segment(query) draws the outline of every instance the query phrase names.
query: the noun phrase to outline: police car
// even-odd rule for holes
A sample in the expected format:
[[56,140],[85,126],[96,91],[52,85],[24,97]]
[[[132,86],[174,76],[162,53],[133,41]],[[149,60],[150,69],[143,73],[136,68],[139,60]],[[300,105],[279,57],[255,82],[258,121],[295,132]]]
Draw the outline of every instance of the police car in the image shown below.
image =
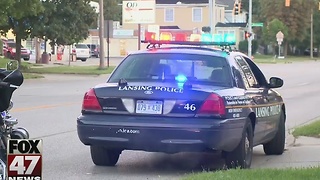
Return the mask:
[[[225,159],[226,167],[231,168],[239,167],[244,168],[250,168],[254,146],[263,145],[265,155],[280,155],[284,152],[285,142],[285,131],[286,111],[282,96],[273,89],[283,87],[283,79],[276,77],[271,77],[268,82],[259,68],[249,57],[242,53],[233,51],[229,47],[235,44],[234,39],[227,36],[196,41],[183,41],[181,35],[174,41],[164,38],[155,41],[153,34],[150,39],[146,39],[144,43],[149,43],[148,48],[128,55],[111,74],[107,81],[92,88],[85,93],[82,106],[82,113],[77,119],[77,129],[79,138],[84,145],[90,146],[92,160],[95,165],[104,166],[114,166],[123,150],[135,150],[151,152],[177,153],[182,152],[220,152]],[[175,44],[171,47],[163,47],[163,44]],[[215,48],[211,46],[218,46],[223,48]]]

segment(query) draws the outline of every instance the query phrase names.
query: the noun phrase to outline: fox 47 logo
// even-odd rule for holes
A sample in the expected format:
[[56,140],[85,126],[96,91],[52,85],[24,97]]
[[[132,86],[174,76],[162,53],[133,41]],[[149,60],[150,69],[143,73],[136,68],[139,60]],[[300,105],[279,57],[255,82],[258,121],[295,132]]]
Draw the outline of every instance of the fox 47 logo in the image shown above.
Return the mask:
[[8,180],[42,180],[42,140],[38,139],[35,140],[31,139],[9,139],[7,146],[7,172]]

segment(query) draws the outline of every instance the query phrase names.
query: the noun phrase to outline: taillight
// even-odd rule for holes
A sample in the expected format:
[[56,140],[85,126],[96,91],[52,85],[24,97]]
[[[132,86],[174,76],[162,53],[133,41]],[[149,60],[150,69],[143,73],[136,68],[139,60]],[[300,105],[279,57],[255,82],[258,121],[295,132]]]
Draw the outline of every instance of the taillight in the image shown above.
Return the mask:
[[82,110],[89,111],[96,111],[101,112],[102,110],[101,106],[95,93],[94,89],[91,89],[85,93],[82,106]]
[[216,94],[212,93],[212,95],[211,93],[207,99],[206,99],[201,107],[198,112],[198,115],[209,115],[220,116],[224,116],[225,114],[225,106],[224,101],[222,97]]

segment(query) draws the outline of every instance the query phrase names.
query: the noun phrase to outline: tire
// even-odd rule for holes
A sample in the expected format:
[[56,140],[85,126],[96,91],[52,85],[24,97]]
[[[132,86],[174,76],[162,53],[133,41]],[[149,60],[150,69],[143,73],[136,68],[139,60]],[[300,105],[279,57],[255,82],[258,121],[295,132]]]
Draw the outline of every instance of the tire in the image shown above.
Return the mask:
[[11,59],[15,59],[14,58],[10,52],[7,52],[7,58]]
[[250,119],[248,119],[243,133],[242,138],[239,144],[233,151],[229,152],[225,152],[225,160],[226,166],[228,169],[232,168],[236,168],[240,167],[241,169],[245,169],[250,168],[252,160],[253,152],[253,128]]
[[25,61],[29,61],[31,59],[29,58],[24,58]]
[[121,151],[107,149],[103,147],[95,146],[90,146],[91,156],[93,163],[98,166],[115,166],[115,165],[118,161],[119,157],[121,153]]
[[272,140],[265,144],[263,144],[264,151],[266,155],[279,155],[283,154],[285,147],[285,117],[284,112],[281,112],[279,123],[279,125],[278,130],[276,134]]
[[82,62],[86,62],[87,59],[81,59]]

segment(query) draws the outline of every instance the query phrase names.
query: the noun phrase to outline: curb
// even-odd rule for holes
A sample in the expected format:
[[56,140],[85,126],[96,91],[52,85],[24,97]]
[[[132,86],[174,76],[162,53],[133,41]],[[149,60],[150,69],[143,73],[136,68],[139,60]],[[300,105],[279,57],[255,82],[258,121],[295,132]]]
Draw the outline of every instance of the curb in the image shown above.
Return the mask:
[[286,139],[286,146],[289,147],[295,146],[296,140],[296,139],[293,135],[289,134],[287,134]]

